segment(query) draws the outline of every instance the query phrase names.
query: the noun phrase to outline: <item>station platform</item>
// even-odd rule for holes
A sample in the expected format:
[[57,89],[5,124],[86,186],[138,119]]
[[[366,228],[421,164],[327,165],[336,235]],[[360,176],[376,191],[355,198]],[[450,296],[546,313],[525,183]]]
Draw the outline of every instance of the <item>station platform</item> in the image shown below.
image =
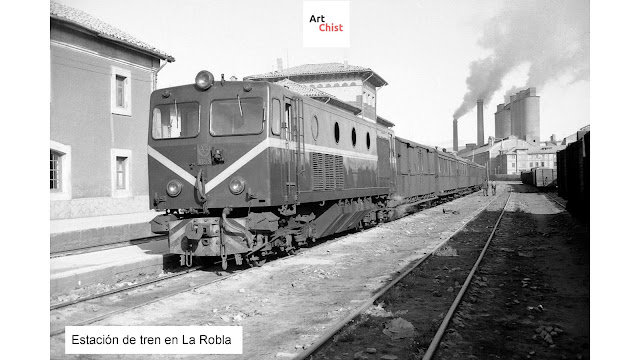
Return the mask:
[[53,295],[66,293],[76,288],[88,286],[100,283],[105,284],[113,284],[134,276],[158,274],[168,267],[174,258],[168,254],[168,244],[166,240],[160,240],[133,246],[129,246],[81,254],[50,258],[50,294]]
[[86,217],[55,220],[50,220],[50,253],[54,253],[95,246],[106,245],[124,241],[147,237],[156,235],[150,231],[149,223],[158,213],[154,211],[136,212],[135,213],[101,216]]

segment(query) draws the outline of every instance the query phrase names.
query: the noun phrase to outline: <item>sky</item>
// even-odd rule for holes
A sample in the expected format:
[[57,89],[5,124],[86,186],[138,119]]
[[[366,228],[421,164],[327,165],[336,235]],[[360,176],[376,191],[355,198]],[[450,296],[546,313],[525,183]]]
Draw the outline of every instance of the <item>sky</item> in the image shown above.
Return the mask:
[[378,91],[378,114],[396,124],[394,130],[397,135],[428,145],[452,148],[452,123],[454,114],[459,117],[459,145],[476,142],[476,117],[475,102],[478,96],[485,97],[484,120],[485,140],[495,134],[494,113],[509,89],[536,86],[541,105],[540,137],[544,140],[555,134],[561,139],[590,123],[589,40],[589,1],[488,1],[468,0],[446,1],[413,0],[409,1],[350,0],[351,44],[350,48],[304,48],[302,41],[302,0],[267,1],[256,0],[232,1],[111,0],[107,1],[59,0],[58,2],[84,11],[173,56],[177,60],[165,66],[158,75],[159,88],[191,83],[198,71],[205,69],[217,75],[224,73],[226,79],[268,72],[276,69],[276,58],[282,58],[286,68],[309,63],[340,62],[371,68],[389,83]]

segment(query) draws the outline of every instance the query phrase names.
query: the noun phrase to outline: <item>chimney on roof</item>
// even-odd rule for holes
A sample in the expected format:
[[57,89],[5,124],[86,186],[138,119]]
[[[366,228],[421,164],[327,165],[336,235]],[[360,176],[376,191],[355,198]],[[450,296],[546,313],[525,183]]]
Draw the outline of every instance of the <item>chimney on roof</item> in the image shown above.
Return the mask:
[[477,146],[481,147],[484,143],[484,131],[483,110],[483,99],[478,99],[477,102]]
[[282,72],[283,72],[283,62],[282,58],[277,58],[277,71]]

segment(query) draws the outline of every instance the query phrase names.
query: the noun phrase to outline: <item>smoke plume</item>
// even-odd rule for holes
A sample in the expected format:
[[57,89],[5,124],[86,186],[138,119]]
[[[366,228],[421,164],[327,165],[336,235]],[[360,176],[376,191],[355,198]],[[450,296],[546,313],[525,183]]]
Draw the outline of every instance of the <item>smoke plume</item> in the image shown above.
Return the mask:
[[526,87],[541,87],[549,81],[568,75],[570,83],[589,79],[590,30],[589,25],[589,1],[579,0],[524,0],[507,2],[501,12],[488,22],[479,41],[479,45],[494,52],[490,56],[470,63],[470,74],[466,81],[468,90],[461,105],[454,113],[454,118],[459,118],[474,108],[477,99],[485,99],[485,104],[490,102],[495,92],[501,88],[503,77],[516,67],[523,64],[529,64],[528,81]]

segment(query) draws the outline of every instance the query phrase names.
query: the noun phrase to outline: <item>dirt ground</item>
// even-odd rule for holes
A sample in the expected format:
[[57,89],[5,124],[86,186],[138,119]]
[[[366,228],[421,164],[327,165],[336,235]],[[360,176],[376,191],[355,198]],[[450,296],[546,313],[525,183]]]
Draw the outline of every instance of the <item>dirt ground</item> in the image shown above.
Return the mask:
[[[446,332],[434,358],[440,359],[589,359],[589,229],[560,208],[546,196],[525,185],[513,185],[513,192],[499,228]],[[478,256],[507,196],[503,196],[500,201],[493,204],[447,243],[447,250],[435,254],[381,298],[376,309],[358,318],[314,355],[314,359],[421,359]]]
[[[243,326],[243,356],[206,356],[213,359],[290,359],[357,308],[412,262],[431,252],[496,198],[481,196],[481,191],[470,195],[375,228],[314,247],[298,256],[271,262],[260,268],[250,269],[228,280],[198,288],[104,320],[93,325],[146,325],[151,326],[174,325],[216,325]],[[139,355],[75,356],[64,354],[64,336],[51,337],[51,358],[147,358]],[[167,356],[159,358],[201,358],[201,356]]]

